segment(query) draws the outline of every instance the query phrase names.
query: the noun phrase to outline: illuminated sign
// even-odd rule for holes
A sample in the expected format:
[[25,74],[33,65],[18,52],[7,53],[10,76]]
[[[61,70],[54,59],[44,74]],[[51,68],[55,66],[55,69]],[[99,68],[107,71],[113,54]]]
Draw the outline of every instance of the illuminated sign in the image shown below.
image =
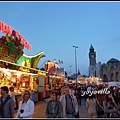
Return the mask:
[[15,37],[19,40],[21,41],[21,42],[24,46],[25,47],[29,50],[33,49],[32,48],[30,44],[29,44],[27,40],[25,40],[23,36],[17,31],[15,31],[12,27],[1,21],[0,22],[0,32],[4,33],[2,34],[7,34],[11,35]]

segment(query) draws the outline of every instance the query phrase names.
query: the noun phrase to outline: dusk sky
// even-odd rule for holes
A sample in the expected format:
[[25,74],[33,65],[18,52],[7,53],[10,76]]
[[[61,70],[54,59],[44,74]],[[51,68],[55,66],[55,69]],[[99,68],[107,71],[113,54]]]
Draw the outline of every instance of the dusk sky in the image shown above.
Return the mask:
[[[55,58],[58,63],[58,60],[62,60],[64,64],[59,64],[60,66],[65,68],[66,72],[70,70],[70,65],[73,73],[75,73],[75,48],[71,47],[74,45],[78,46],[78,49],[76,49],[77,55],[77,67],[80,71],[81,74],[88,75],[89,59],[88,52],[89,54],[89,49],[92,43],[96,53],[96,62],[105,63],[112,58],[116,58],[116,59],[120,60],[120,2],[49,2],[0,2],[0,12],[1,10],[0,20],[8,25],[12,26],[15,30],[20,32],[29,43],[32,47],[32,51],[28,51],[25,47],[24,52],[27,55],[33,55],[43,51],[46,56],[39,61],[38,68],[47,60],[53,61]],[[0,36],[2,36],[2,33],[0,33]]]

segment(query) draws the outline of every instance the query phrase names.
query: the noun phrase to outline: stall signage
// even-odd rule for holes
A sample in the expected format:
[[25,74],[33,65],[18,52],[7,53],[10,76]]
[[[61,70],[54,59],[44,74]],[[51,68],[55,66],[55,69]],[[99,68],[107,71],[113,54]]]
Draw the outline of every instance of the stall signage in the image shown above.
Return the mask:
[[24,46],[25,47],[29,50],[33,49],[32,48],[30,44],[29,44],[27,40],[25,40],[23,36],[17,31],[14,30],[13,27],[12,27],[1,21],[0,22],[0,32],[2,32],[4,34],[8,34],[14,36],[19,40],[21,40],[21,42]]

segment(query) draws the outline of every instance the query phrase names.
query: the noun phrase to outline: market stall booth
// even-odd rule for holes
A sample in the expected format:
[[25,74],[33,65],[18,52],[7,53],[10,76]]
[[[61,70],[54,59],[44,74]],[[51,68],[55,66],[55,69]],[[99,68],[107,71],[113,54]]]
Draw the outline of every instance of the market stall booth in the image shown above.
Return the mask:
[[84,79],[86,80],[86,84],[89,85],[96,85],[103,84],[102,79],[97,77],[89,76],[91,77]]
[[33,81],[34,82],[30,84],[33,86],[32,91],[33,92],[32,95],[32,100],[35,102],[37,102],[43,99],[41,98],[42,94],[41,93],[43,92],[42,88],[44,88],[44,84],[43,86],[45,79],[46,74],[47,76],[47,72],[36,69],[34,68],[37,68],[37,65],[40,59],[46,56],[42,53],[44,52],[41,52],[33,56],[28,56],[24,54],[23,55],[16,63],[20,65],[21,65],[23,66],[19,68],[19,70],[29,73],[34,73],[34,76],[33,74],[31,78]]
[[85,78],[81,75],[80,77],[79,75],[77,79],[78,83],[82,84],[85,84],[86,83]]
[[44,53],[43,52],[39,52],[38,54],[32,56],[28,56],[24,54],[23,49],[26,48],[29,50],[33,49],[32,48],[28,41],[24,39],[24,38],[20,33],[16,31],[10,26],[1,21],[0,22],[0,32],[1,32],[6,35],[3,35],[0,39],[0,87],[3,86],[8,86],[8,88],[12,86],[14,87],[16,102],[15,107],[18,108],[18,104],[21,99],[21,98],[23,91],[27,89],[31,91],[32,93],[32,100],[35,102],[40,101],[39,96],[40,88],[39,90],[40,82],[39,78],[44,76],[45,77],[47,73],[47,72],[36,69],[39,61],[41,58],[45,57]]
[[[15,107],[18,108],[18,104],[21,99],[22,95],[22,94],[26,89],[31,91],[32,95],[32,99],[34,102],[38,102],[40,99],[41,101],[40,96],[40,92],[41,92],[39,88],[41,84],[40,83],[40,78],[43,77],[43,78],[45,77],[47,73],[43,71],[38,70],[31,68],[29,68],[17,65],[18,64],[8,62],[6,61],[0,60],[0,87],[3,86],[8,86],[9,89],[12,85],[14,88],[15,95],[16,99],[16,102]],[[31,72],[23,72],[21,69],[21,68],[29,70]]]
[[59,67],[59,66],[54,60],[53,62],[49,61],[45,63],[45,71],[49,73],[48,74],[45,80],[45,92],[44,97],[49,97],[50,96],[50,92],[54,89],[60,89],[60,88],[64,83],[65,78],[64,73],[64,69]]

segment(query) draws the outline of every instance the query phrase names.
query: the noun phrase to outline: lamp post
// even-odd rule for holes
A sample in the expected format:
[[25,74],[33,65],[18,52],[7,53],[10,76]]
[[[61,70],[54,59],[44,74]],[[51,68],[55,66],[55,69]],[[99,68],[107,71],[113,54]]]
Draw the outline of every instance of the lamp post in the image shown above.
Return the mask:
[[78,46],[73,46],[75,49],[75,63],[76,75],[76,86],[77,84],[77,61],[76,52],[76,48],[78,48]]

